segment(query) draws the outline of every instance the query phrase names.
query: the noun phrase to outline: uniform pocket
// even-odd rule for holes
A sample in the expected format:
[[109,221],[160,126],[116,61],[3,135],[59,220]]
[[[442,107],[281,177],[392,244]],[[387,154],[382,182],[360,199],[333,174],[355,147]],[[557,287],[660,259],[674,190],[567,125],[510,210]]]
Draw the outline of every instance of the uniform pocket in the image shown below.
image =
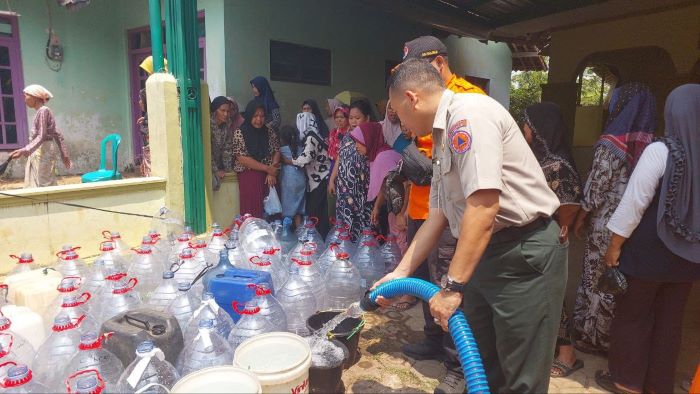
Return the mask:
[[520,253],[526,265],[535,273],[542,274],[549,268],[552,263],[556,264],[560,260],[566,261],[568,250],[568,242],[561,244],[557,242],[553,243],[545,242],[538,240],[525,240],[520,243]]

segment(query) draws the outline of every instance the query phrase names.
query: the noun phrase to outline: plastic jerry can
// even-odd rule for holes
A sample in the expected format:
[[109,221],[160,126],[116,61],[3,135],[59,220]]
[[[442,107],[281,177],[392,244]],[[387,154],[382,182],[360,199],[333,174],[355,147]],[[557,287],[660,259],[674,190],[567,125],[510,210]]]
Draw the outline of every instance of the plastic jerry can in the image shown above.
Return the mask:
[[25,306],[40,314],[43,313],[47,305],[56,297],[57,293],[56,289],[62,278],[61,274],[56,271],[49,269],[39,269],[31,271],[9,276],[5,279],[4,283],[8,285],[8,301],[19,306]]
[[103,347],[117,356],[124,365],[129,365],[136,357],[135,349],[142,341],[150,341],[163,351],[165,357],[170,363],[175,364],[178,356],[183,348],[183,334],[176,318],[169,313],[156,310],[152,307],[147,306],[121,313],[104,322],[101,329],[101,333],[113,332],[113,337],[104,343]]
[[217,304],[227,312],[236,323],[241,316],[233,310],[232,303],[235,301],[242,305],[251,300],[255,295],[255,288],[249,285],[253,284],[257,285],[270,284],[272,280],[270,273],[265,271],[238,269],[228,269],[223,274],[219,274],[210,280],[208,291],[212,293]]
[[44,326],[43,318],[37,313],[27,307],[14,305],[4,305],[1,310],[2,314],[12,322],[12,330],[15,332],[26,334],[25,339],[37,350],[48,336]]

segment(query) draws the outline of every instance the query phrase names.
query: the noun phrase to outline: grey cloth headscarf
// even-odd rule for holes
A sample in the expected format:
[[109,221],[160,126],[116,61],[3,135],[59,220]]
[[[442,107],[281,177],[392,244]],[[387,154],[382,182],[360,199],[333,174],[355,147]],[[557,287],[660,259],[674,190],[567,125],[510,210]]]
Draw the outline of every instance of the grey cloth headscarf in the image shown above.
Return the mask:
[[669,154],[660,192],[659,209],[657,219],[657,229],[659,237],[673,253],[689,261],[700,263],[700,84],[687,84],[674,89],[667,98],[664,111],[666,132],[663,140],[669,148]]

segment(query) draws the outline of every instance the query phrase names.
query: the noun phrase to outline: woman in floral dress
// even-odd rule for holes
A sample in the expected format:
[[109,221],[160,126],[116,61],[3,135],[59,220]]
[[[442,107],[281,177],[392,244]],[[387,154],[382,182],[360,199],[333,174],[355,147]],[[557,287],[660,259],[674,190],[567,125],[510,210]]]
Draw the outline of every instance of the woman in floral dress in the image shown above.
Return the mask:
[[655,127],[656,110],[655,99],[648,87],[640,83],[629,83],[614,90],[610,101],[608,123],[595,147],[593,164],[584,188],[583,198],[575,226],[575,234],[581,238],[585,220],[590,215],[590,221],[584,254],[582,277],[577,293],[573,317],[574,330],[578,339],[576,346],[578,350],[588,353],[606,353],[609,346],[609,336],[610,326],[614,313],[614,296],[597,291],[597,281],[606,268],[604,259],[611,233],[605,226],[621,200],[630,175],[643,150],[652,140]]

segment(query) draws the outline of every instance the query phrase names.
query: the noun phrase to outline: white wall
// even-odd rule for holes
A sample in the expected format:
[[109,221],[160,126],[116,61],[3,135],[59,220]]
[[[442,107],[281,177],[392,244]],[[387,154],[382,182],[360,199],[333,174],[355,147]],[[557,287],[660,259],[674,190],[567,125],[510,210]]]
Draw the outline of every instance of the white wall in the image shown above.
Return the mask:
[[450,35],[444,42],[448,48],[449,62],[452,71],[460,76],[466,75],[489,79],[489,95],[507,108],[509,107],[510,78],[512,67],[511,51],[505,43],[498,43],[491,41],[485,44],[473,38]]

